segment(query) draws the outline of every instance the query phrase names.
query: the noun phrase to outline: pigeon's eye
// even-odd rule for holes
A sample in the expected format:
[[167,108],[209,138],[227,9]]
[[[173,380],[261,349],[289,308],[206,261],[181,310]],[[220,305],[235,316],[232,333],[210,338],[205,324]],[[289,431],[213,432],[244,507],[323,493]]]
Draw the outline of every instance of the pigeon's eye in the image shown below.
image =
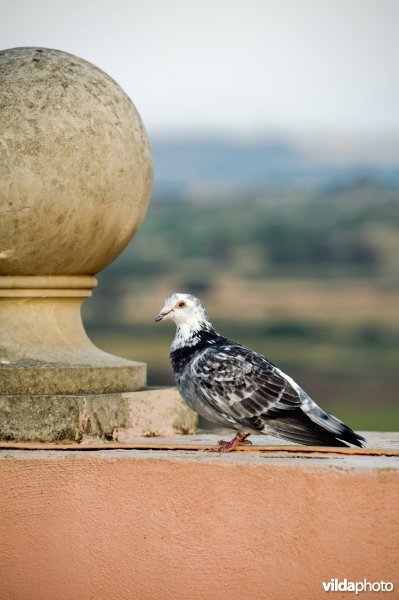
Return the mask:
[[178,307],[179,308],[184,308],[186,305],[184,301],[180,301],[180,303],[179,301],[177,305]]

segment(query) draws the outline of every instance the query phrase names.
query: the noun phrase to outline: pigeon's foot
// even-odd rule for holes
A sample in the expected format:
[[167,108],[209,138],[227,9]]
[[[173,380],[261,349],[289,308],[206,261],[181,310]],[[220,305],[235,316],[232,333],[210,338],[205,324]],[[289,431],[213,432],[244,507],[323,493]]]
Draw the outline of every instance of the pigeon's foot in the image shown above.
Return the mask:
[[205,451],[215,452],[222,453],[233,451],[237,446],[244,445],[252,445],[251,441],[246,439],[249,434],[245,434],[238,432],[234,438],[230,441],[220,440],[218,442],[218,446],[216,447],[206,448]]

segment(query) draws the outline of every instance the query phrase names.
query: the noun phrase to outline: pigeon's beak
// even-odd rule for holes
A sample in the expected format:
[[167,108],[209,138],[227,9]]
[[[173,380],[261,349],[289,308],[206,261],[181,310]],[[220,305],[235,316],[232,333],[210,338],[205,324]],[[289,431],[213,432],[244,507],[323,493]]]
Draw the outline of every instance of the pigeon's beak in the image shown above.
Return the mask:
[[156,317],[155,320],[155,322],[158,322],[164,319],[171,311],[172,310],[167,310],[164,308],[163,308]]

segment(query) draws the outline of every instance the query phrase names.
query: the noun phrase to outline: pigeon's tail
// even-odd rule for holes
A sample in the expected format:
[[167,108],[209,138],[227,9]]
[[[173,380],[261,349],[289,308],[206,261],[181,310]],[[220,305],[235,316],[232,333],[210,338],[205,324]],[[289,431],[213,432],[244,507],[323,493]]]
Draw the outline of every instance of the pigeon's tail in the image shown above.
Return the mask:
[[280,437],[294,442],[300,444],[339,447],[348,447],[348,443],[361,447],[364,445],[365,439],[336,418],[319,409],[322,414],[317,416],[317,420],[304,412],[299,408],[292,412],[287,417],[270,419],[268,422],[268,426],[274,433]]
[[349,427],[333,415],[326,412],[320,408],[317,404],[312,401],[309,412],[306,413],[312,421],[334,435],[336,437],[349,443],[359,447],[363,447],[366,440],[365,438],[357,434]]

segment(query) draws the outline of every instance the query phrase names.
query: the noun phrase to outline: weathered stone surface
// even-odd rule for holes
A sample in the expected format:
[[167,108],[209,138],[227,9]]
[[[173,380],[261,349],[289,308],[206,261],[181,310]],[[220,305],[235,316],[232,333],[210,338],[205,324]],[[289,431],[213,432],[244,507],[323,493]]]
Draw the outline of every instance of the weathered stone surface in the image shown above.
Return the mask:
[[81,321],[80,305],[98,283],[93,275],[115,259],[128,243],[140,225],[147,207],[152,184],[152,160],[146,133],[139,115],[130,99],[115,81],[95,66],[75,56],[59,51],[40,48],[13,48],[0,53],[0,394],[98,394],[134,391],[145,386],[145,365],[109,355],[95,347],[87,336]]
[[174,433],[191,434],[196,432],[198,421],[198,415],[190,409],[182,399],[176,388],[154,388],[123,395],[127,401],[129,412],[129,426],[115,430],[114,438],[121,442],[126,442],[138,435],[153,436],[163,436]]
[[0,234],[0,275],[90,275],[99,271],[114,260],[128,243],[141,223],[147,207],[152,181],[152,161],[147,137],[139,115],[130,99],[115,81],[95,66],[75,56],[55,50],[36,48],[15,48],[0,52],[0,205],[1,209]]
[[109,365],[96,367],[89,364],[85,366],[83,361],[80,366],[67,365],[63,367],[59,364],[29,363],[20,362],[16,365],[2,365],[0,372],[0,394],[82,394],[86,393],[95,394],[102,394],[139,390],[146,387],[146,364],[112,357],[114,361],[114,366]]
[[0,440],[8,441],[55,442],[69,442],[99,440],[127,441],[134,436],[172,435],[176,433],[195,433],[197,425],[197,415],[186,406],[175,388],[153,388],[139,392],[110,394],[52,395],[0,395]]

